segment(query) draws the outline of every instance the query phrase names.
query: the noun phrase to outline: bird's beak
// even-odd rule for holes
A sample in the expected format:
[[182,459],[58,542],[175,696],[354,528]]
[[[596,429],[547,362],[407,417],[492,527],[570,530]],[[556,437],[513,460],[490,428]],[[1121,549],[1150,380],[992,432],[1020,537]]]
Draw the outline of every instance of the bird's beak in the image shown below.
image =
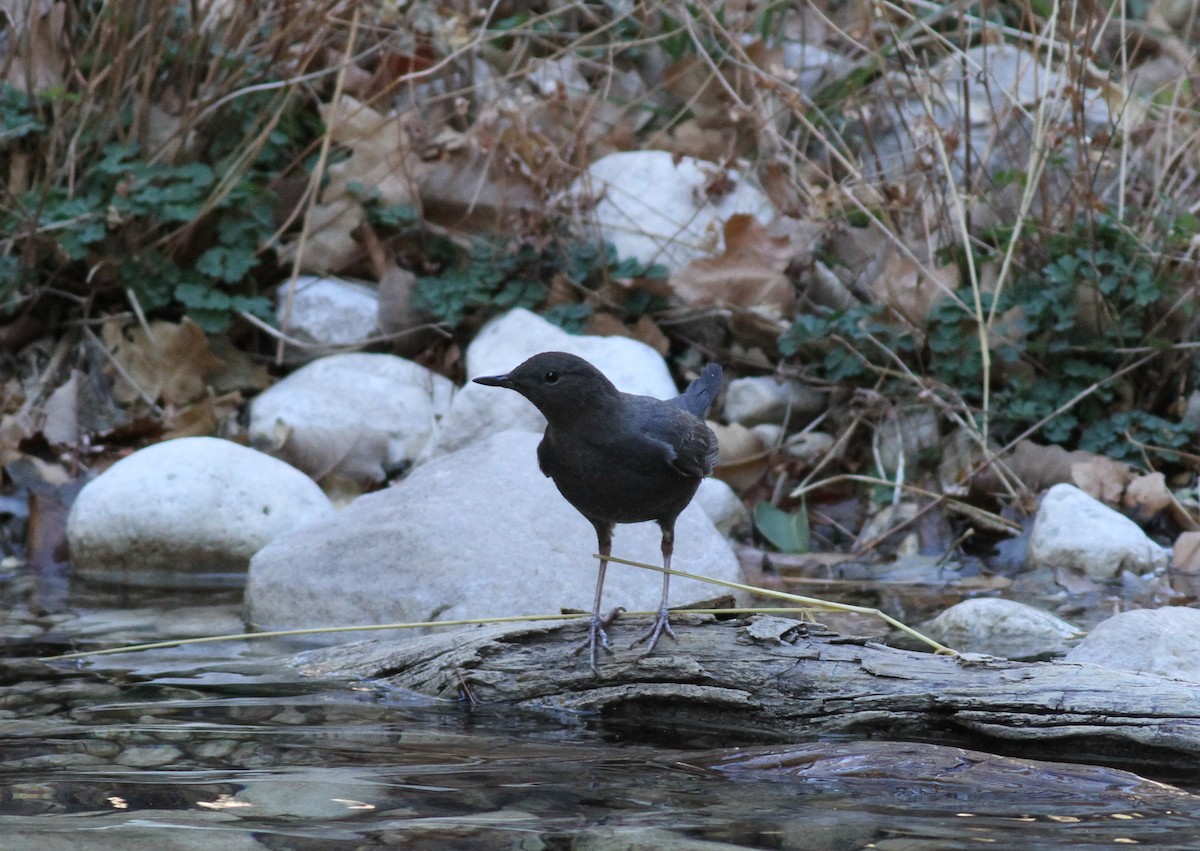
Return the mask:
[[511,388],[514,384],[508,374],[492,376],[483,376],[472,379],[476,383],[487,386],[491,386]]

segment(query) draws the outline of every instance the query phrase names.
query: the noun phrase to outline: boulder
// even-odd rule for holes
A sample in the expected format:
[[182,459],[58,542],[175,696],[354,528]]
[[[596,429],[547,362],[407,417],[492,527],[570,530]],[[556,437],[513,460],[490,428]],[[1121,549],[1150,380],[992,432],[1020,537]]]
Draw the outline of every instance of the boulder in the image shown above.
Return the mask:
[[1200,609],[1176,606],[1156,609],[1141,609],[1122,612],[1099,623],[1080,644],[1067,654],[1066,661],[1096,664],[1106,668],[1159,675],[1176,679],[1200,681]]
[[1085,634],[1073,625],[1047,612],[1019,602],[1000,598],[977,598],[965,600],[950,607],[921,627],[922,632],[960,652],[981,653],[1017,660],[1050,658],[1064,654]]
[[329,454],[312,450],[315,445],[343,441],[346,447],[343,456],[353,451],[362,456],[355,464],[367,479],[381,480],[384,473],[408,465],[425,446],[439,417],[445,412],[454,393],[453,382],[416,363],[387,354],[351,353],[326,356],[298,369],[255,398],[251,403],[249,433],[253,446],[279,454],[317,478],[328,472]]
[[1029,548],[1030,566],[1073,570],[1100,581],[1113,580],[1126,570],[1139,574],[1165,569],[1170,553],[1149,538],[1136,523],[1070,484],[1060,483],[1049,489],[1043,497],[1034,521]]
[[[613,244],[620,259],[633,258],[644,264],[663,264],[672,272],[699,258],[721,254],[724,249],[724,224],[735,214],[750,214],[766,225],[778,217],[768,197],[736,170],[690,157],[677,157],[666,150],[614,152],[592,163],[570,188],[582,208],[593,216],[603,241]],[[719,192],[708,191],[714,184],[724,187]]]
[[252,555],[278,536],[312,519],[326,518],[334,513],[330,501],[313,481],[298,470],[271,456],[226,440],[192,436],[151,445],[120,460],[82,489],[68,517],[67,536],[73,569],[80,575],[107,581],[147,585],[182,586],[240,582]]
[[[555,613],[565,607],[590,611],[597,572],[595,531],[538,469],[535,453],[540,436],[531,432],[505,431],[416,467],[408,477],[391,488],[361,497],[336,516],[308,525],[262,549],[252,560],[246,594],[248,620],[263,629],[404,622]],[[731,548],[698,504],[692,503],[677,521],[674,567],[729,581],[740,581],[740,566]],[[656,610],[661,591],[660,574],[612,563],[605,583],[604,610],[620,605],[632,611]],[[614,555],[660,565],[660,529],[653,523],[618,526],[614,536]],[[724,588],[676,578],[671,584],[672,606],[719,596]],[[618,625],[610,632],[618,642],[642,630]]]
[[358,344],[378,333],[378,315],[379,295],[374,287],[361,282],[307,275],[301,275],[294,282],[286,281],[278,286],[276,297],[276,318],[289,337],[315,345],[312,349],[289,346],[285,350],[290,362],[302,362],[318,356],[331,348]]

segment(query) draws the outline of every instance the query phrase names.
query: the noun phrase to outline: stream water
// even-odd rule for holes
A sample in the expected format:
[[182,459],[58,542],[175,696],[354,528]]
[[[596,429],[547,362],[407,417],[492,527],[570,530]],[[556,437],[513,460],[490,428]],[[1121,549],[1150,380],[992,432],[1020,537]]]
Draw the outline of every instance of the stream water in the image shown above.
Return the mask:
[[1183,789],[1107,768],[1005,759],[933,745],[854,741],[813,741],[785,747],[741,747],[729,731],[623,730],[593,716],[442,703],[364,683],[303,680],[283,660],[293,647],[262,641],[227,642],[65,661],[40,658],[72,650],[240,630],[238,593],[137,592],[136,600],[94,588],[72,588],[68,613],[42,617],[28,611],[23,577],[7,576],[0,640],[0,849],[342,849],[375,847],[545,849],[689,848],[885,849],[1095,847],[1129,844],[1200,849],[1200,798]]

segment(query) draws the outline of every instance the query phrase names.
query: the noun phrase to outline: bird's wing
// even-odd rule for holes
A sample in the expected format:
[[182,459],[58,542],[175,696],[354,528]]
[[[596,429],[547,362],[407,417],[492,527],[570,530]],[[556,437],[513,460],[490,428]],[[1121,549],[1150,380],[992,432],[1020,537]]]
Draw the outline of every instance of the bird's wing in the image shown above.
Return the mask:
[[674,433],[674,439],[669,441],[660,439],[665,449],[667,464],[682,475],[697,478],[710,475],[718,460],[718,448],[715,436],[702,419],[688,417],[687,427]]

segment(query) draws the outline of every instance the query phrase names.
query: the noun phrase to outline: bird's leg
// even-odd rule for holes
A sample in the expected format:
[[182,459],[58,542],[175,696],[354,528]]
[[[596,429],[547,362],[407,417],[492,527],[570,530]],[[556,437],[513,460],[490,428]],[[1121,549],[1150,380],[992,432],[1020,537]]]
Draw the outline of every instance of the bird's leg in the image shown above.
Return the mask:
[[[668,598],[670,573],[663,573],[663,591],[657,616],[651,629],[635,641],[633,646],[648,640],[647,648],[638,656],[639,660],[649,655],[654,649],[660,637],[664,633],[673,639],[677,638],[669,625],[668,606]],[[673,541],[674,535],[673,524],[662,526],[662,541],[661,545],[664,569],[669,570],[673,548]]]
[[600,646],[611,655],[612,651],[605,628],[623,611],[619,608],[613,610],[607,617],[601,618],[600,610],[605,575],[612,544],[612,524],[595,522],[597,535],[600,564],[594,602],[588,636],[574,651],[574,655],[581,653],[585,648],[589,650],[590,667],[596,676],[601,676],[597,659]]

